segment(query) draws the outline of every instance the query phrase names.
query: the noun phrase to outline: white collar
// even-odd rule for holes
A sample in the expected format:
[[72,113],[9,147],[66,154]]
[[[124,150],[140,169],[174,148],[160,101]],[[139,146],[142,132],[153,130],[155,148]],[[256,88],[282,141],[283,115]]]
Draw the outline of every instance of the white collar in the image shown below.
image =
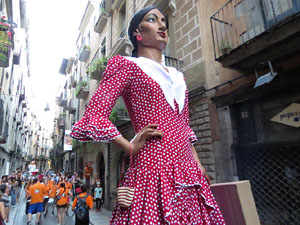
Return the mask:
[[[184,107],[185,101],[186,89],[187,89],[183,74],[173,67],[167,67],[163,64],[160,64],[150,59],[143,57],[136,58],[134,57],[124,57],[127,59],[136,63],[143,72],[157,82],[160,86],[164,94],[166,100],[175,112],[175,108],[174,99],[175,99],[179,107],[179,112],[181,112]],[[164,68],[164,67],[168,69],[168,73]]]

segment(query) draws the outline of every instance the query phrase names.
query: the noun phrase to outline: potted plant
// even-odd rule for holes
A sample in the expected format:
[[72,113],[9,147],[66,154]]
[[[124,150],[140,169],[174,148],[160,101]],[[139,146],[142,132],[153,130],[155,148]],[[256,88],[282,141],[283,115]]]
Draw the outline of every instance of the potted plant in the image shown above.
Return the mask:
[[87,45],[83,45],[80,50],[79,60],[83,62],[86,62],[89,57],[91,50],[91,48]]
[[12,31],[11,33],[10,25],[3,15],[0,20],[0,66],[3,67],[8,67],[9,63],[9,57],[11,49],[12,44],[11,40],[12,36]]
[[88,84],[87,81],[83,80],[81,80],[77,86],[75,90],[75,96],[80,99],[86,98],[87,97],[89,93],[89,89],[87,87]]
[[102,74],[106,68],[107,60],[105,57],[101,57],[103,58],[98,58],[93,60],[91,64],[89,66],[87,71],[90,75],[90,79],[94,79],[100,81],[102,78]]

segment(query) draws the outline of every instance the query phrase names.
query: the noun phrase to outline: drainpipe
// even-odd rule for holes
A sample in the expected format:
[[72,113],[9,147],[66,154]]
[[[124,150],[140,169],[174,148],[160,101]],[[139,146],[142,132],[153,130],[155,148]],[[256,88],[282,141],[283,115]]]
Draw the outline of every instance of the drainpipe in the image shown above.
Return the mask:
[[112,35],[113,29],[113,18],[111,13],[110,20],[110,33],[111,37],[110,42],[110,48],[112,51],[112,37],[113,33]]
[[110,184],[110,143],[108,143],[107,146],[107,163],[108,167],[107,174],[107,186],[106,184],[108,200],[107,202],[110,202],[110,187],[111,189]]

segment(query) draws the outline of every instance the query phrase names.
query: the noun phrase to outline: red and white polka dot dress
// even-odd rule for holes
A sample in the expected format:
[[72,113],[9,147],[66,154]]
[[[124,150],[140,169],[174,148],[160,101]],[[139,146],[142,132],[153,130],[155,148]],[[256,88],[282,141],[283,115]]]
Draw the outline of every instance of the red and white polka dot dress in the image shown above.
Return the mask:
[[136,133],[148,124],[159,124],[158,129],[164,133],[164,138],[154,138],[146,142],[144,146],[133,158],[133,170],[126,172],[122,186],[135,186],[135,191],[133,203],[129,209],[122,209],[117,204],[111,220],[111,224],[129,224],[134,225],[147,224],[199,224],[208,225],[213,224],[218,225],[225,224],[222,216],[205,178],[192,155],[191,143],[195,142],[197,138],[189,126],[188,96],[186,91],[183,110],[179,110],[178,106],[175,101],[175,111],[166,100],[163,92],[158,83],[140,69],[137,64],[121,56],[115,56],[109,62],[101,83],[88,105],[83,118],[73,126],[71,136],[81,141],[93,141],[108,142],[121,135],[115,126],[110,122],[108,118],[113,107],[118,98],[122,95]]

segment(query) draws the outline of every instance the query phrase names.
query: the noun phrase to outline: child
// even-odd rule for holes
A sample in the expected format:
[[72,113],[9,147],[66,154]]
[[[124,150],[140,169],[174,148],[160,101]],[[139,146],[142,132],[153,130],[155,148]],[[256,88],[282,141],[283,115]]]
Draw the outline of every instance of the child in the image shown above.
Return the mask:
[[95,189],[94,196],[94,197],[96,200],[96,211],[99,212],[101,211],[102,196],[103,190],[101,186],[100,187],[100,182],[97,182],[96,185],[97,185]]

